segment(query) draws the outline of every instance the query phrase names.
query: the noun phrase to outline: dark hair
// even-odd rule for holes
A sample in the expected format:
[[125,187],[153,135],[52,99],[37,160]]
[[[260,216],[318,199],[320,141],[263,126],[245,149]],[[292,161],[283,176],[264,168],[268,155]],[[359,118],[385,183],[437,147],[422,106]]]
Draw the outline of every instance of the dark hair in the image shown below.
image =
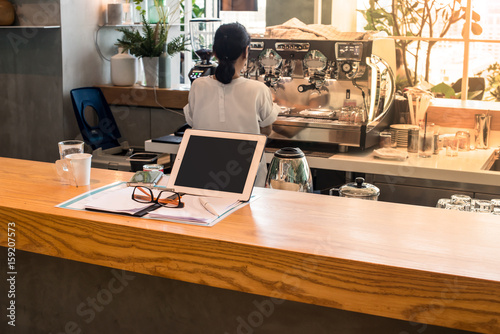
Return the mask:
[[239,23],[222,24],[217,30],[214,37],[213,50],[219,62],[215,72],[215,76],[218,81],[224,84],[230,83],[235,72],[234,63],[246,50],[246,49],[250,44],[250,37],[244,26]]

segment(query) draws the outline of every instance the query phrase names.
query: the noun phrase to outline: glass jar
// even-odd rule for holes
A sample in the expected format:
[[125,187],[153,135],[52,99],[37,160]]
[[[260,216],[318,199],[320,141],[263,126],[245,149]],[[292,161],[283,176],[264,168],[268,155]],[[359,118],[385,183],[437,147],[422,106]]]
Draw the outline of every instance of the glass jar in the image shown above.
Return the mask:
[[422,122],[418,125],[420,126],[419,131],[418,151],[419,157],[426,158],[431,157],[434,151],[434,123],[429,123]]

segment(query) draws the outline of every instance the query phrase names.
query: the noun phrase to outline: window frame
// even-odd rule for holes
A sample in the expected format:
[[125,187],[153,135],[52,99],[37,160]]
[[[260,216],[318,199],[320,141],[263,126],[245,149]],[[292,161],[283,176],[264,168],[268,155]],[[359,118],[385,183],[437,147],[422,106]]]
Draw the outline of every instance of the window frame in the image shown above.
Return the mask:
[[[457,42],[463,43],[464,57],[463,61],[461,91],[464,92],[468,91],[468,82],[467,78],[469,77],[470,49],[471,43],[491,43],[495,44],[500,43],[500,40],[475,38],[471,37],[472,15],[472,0],[467,0],[466,4],[465,21],[465,26],[463,38],[418,37],[398,36],[388,36],[387,38],[402,40],[418,40],[426,42],[430,41]],[[340,10],[340,4],[336,4],[337,8],[333,8],[338,1],[332,0],[332,10]],[[471,101],[467,99],[467,94],[461,94],[461,102]],[[356,12],[352,14],[357,20],[357,14]],[[481,101],[486,103],[492,101]]]

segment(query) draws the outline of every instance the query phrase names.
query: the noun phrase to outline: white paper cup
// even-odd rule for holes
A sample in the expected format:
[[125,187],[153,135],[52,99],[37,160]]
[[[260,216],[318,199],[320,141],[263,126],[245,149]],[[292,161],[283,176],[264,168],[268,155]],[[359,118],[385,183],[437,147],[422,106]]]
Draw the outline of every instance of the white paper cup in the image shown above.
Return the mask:
[[90,184],[91,162],[92,155],[87,153],[76,153],[72,154],[66,155],[65,159],[57,160],[56,163],[56,168],[58,173],[64,181],[69,183],[70,185],[79,186],[85,186]]

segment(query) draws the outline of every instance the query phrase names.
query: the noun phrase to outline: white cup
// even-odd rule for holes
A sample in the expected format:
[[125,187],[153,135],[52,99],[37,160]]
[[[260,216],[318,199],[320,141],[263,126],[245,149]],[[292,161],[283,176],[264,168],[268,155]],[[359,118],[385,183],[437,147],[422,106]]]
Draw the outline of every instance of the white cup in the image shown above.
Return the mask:
[[91,162],[92,155],[87,153],[74,153],[74,154],[65,155],[65,159],[57,160],[56,163],[56,168],[59,175],[63,180],[71,185],[77,186],[85,186],[90,184]]

